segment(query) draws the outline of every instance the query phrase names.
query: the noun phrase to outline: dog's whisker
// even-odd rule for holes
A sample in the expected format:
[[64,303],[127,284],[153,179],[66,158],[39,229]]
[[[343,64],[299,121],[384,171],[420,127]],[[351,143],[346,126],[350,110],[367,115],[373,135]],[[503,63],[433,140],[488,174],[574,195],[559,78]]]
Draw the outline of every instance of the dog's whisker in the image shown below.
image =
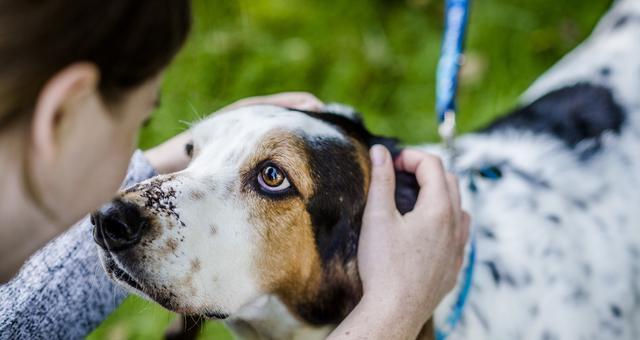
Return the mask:
[[186,128],[190,128],[193,127],[194,123],[189,121],[183,120],[179,120],[178,123],[186,127]]
[[195,117],[194,121],[199,121],[203,120],[205,116],[204,114],[200,114],[191,101],[187,100],[187,104],[191,110],[191,114]]

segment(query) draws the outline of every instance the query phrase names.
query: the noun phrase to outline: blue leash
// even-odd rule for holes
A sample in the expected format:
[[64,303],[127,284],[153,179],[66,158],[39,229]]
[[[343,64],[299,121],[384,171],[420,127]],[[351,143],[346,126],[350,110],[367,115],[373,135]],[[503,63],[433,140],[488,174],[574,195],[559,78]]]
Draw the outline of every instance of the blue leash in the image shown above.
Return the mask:
[[464,281],[459,291],[458,296],[450,314],[448,315],[443,327],[436,329],[436,340],[445,340],[454,330],[461,320],[464,309],[470,290],[475,266],[476,254],[476,244],[475,237],[471,236],[470,250],[467,265],[464,271]]
[[[469,0],[446,0],[446,24],[440,59],[438,63],[436,85],[436,107],[439,123],[439,134],[450,154],[452,163],[455,157],[454,143],[456,123],[456,99],[458,83],[458,76],[463,56],[464,38],[468,20]],[[442,328],[436,329],[436,340],[446,340],[460,322],[471,287],[476,258],[476,241],[475,234],[470,232],[470,249],[467,264],[464,270],[464,279],[456,300],[450,313],[445,320]],[[469,182],[473,183],[472,177]]]
[[440,124],[439,133],[444,142],[447,147],[451,147],[455,133],[456,98],[458,85],[458,76],[462,61],[463,53],[465,32],[468,20],[469,4],[469,0],[446,0],[446,19],[444,36],[442,44],[441,53],[437,69],[436,90],[436,110]]

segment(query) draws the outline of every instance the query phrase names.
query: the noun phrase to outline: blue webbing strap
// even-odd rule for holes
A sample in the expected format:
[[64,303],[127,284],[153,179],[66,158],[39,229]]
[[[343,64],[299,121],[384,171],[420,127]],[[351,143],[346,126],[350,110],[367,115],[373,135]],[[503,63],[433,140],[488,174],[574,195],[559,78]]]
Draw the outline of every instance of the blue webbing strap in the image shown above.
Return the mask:
[[[436,108],[439,124],[439,133],[445,146],[448,150],[453,161],[455,154],[453,142],[455,137],[456,119],[456,99],[459,73],[462,62],[465,32],[468,20],[469,0],[446,0],[446,23],[440,58],[438,63],[436,85]],[[450,313],[445,320],[441,328],[436,329],[436,340],[445,340],[460,322],[471,286],[476,258],[476,241],[475,234],[470,232],[470,248],[467,263],[463,275],[463,281],[456,300]]]
[[468,20],[469,4],[469,0],[446,0],[446,19],[444,36],[441,49],[441,53],[437,68],[436,81],[436,110],[440,124],[439,133],[446,145],[450,146],[455,133],[455,124],[456,98],[458,83],[458,75],[462,62],[465,32]]

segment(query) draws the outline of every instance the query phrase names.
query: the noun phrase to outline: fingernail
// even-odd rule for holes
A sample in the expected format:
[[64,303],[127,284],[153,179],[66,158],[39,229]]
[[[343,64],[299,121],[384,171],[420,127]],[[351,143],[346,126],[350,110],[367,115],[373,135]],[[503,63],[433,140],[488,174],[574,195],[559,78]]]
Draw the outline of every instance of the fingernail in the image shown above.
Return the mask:
[[380,145],[374,145],[370,150],[370,155],[373,166],[378,166],[383,165],[386,159],[386,150],[384,146]]

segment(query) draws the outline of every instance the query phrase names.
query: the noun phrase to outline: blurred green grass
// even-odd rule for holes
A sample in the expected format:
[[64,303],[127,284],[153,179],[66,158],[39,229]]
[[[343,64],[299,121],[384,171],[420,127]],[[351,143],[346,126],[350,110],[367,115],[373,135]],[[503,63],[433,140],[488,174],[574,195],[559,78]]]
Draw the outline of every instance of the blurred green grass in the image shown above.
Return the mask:
[[[322,99],[350,104],[362,111],[367,126],[376,133],[398,137],[406,143],[434,142],[436,135],[434,108],[434,75],[439,51],[444,0],[242,0],[236,1],[194,0],[194,29],[188,43],[167,72],[164,83],[161,108],[156,112],[150,125],[142,131],[140,142],[142,148],[151,147],[185,129],[186,123],[196,120],[235,100],[249,96],[294,90],[312,92]],[[478,0],[473,3],[467,46],[467,58],[459,93],[460,129],[464,132],[480,127],[516,104],[518,95],[539,75],[587,36],[598,19],[610,4],[611,0]],[[158,339],[175,316],[151,303],[130,297],[89,339]],[[231,337],[220,324],[210,323],[205,328],[205,337],[226,339]]]

